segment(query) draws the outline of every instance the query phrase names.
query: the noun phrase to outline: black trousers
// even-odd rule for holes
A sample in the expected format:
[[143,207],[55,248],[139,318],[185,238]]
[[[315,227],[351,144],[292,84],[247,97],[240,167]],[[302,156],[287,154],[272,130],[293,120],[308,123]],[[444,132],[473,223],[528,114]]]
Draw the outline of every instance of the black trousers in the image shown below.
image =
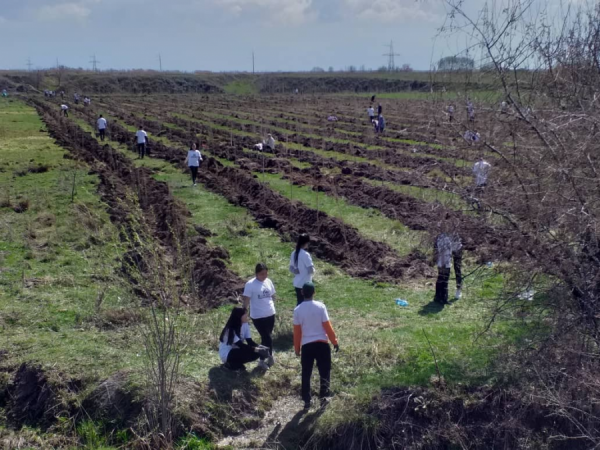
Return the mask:
[[196,184],[196,183],[198,172],[199,167],[197,166],[189,166],[192,178],[193,183]]
[[107,130],[103,129],[99,129],[99,134],[101,141],[104,141],[105,139],[105,131]]
[[68,117],[68,111],[67,110],[63,110],[63,115],[66,117]]
[[271,354],[272,354],[272,334],[274,329],[275,321],[275,315],[267,317],[258,319],[253,319],[253,323],[255,327],[261,338],[261,345],[268,347]]
[[144,156],[146,152],[146,144],[144,143],[140,144],[140,143],[137,144],[139,155],[140,158],[144,158]]
[[436,283],[436,289],[435,294],[434,301],[441,304],[448,304],[448,283],[450,275],[450,268],[438,267],[438,277]]
[[463,253],[462,249],[453,253],[453,263],[455,275],[456,283],[456,288],[461,290],[462,286],[462,259]]
[[314,362],[316,361],[320,379],[320,390],[319,397],[323,398],[329,395],[331,364],[331,349],[328,343],[322,342],[312,342],[302,346],[301,353],[302,379],[301,397],[306,402],[311,400],[311,392],[310,385]]
[[301,288],[299,288],[295,287],[296,296],[297,300],[297,305],[300,305],[304,300],[304,296]]
[[259,354],[254,351],[254,348],[242,343],[235,344],[240,348],[233,348],[229,353],[227,358],[227,362],[232,370],[238,370],[243,368],[245,363],[248,363],[259,359]]

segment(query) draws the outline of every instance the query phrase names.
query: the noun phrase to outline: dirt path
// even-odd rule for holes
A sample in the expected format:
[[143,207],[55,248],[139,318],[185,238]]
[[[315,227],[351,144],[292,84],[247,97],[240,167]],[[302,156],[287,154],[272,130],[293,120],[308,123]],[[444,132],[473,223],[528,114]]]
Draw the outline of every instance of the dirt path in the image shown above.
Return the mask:
[[304,432],[313,425],[321,414],[322,410],[315,406],[307,411],[303,410],[303,403],[299,397],[282,397],[274,403],[272,408],[266,414],[260,427],[248,430],[240,435],[223,439],[216,446],[221,447],[231,446],[236,449],[270,449],[285,450],[298,449],[300,439]]

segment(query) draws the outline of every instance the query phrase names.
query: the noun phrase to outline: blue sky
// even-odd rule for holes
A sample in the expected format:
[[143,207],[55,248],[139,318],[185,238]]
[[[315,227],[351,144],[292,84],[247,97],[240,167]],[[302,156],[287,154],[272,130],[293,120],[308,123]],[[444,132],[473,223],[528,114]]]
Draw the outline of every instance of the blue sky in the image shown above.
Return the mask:
[[[251,70],[251,52],[255,50],[257,71],[281,71],[309,70],[316,66],[339,69],[351,65],[375,68],[386,64],[385,45],[394,40],[397,64],[409,63],[415,69],[426,69],[441,56],[457,53],[465,46],[464,37],[436,38],[438,28],[443,24],[446,13],[443,0],[0,0],[0,36],[1,48],[0,69],[24,68],[29,57],[36,68],[54,66],[57,59],[63,64],[72,67],[90,68],[91,55],[96,54],[101,69],[158,68],[158,54],[162,55],[163,69],[228,71],[237,70]],[[469,8],[475,10],[483,1],[472,0]]]

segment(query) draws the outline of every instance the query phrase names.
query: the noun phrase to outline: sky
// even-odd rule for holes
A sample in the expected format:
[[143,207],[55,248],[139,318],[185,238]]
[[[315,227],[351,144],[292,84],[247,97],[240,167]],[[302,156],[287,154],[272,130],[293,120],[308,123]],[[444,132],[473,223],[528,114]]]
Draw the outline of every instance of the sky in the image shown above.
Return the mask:
[[[159,54],[164,70],[252,71],[252,51],[254,51],[256,71],[305,71],[316,67],[340,69],[350,66],[376,68],[386,64],[389,44],[393,39],[396,65],[409,64],[416,70],[426,70],[441,57],[459,53],[465,46],[464,36],[439,36],[438,31],[447,16],[444,0],[0,0],[0,69],[25,69],[29,59],[33,68],[53,67],[58,62],[69,67],[91,68],[91,59],[95,54],[100,69],[159,69]],[[471,0],[467,7],[474,13],[483,4],[483,0]]]

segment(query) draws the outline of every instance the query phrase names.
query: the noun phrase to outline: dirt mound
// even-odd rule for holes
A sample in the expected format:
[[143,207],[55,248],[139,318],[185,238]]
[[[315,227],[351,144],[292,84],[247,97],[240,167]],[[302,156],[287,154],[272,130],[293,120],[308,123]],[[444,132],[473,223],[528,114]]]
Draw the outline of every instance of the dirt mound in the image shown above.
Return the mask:
[[110,423],[113,427],[118,429],[133,425],[135,420],[142,411],[142,403],[140,399],[140,393],[129,384],[127,372],[117,372],[110,377],[99,384],[86,398],[82,403],[80,412],[86,420],[89,418],[106,423]]
[[19,428],[24,425],[40,426],[44,428],[49,427],[54,420],[56,412],[55,407],[60,403],[58,399],[55,391],[49,382],[43,370],[39,367],[23,363],[19,368],[14,376],[12,384],[7,388],[7,395],[8,401],[6,407],[8,422],[14,427]]
[[[355,450],[366,448],[404,449],[409,450],[432,450],[456,448],[495,449],[524,449],[543,448],[571,450],[590,448],[590,442],[559,437],[578,436],[581,432],[564,417],[556,416],[548,406],[520,393],[488,388],[483,388],[473,391],[446,392],[420,388],[395,388],[384,391],[380,397],[373,401],[369,413],[377,422],[375,430],[366,428],[359,423],[347,424],[341,429],[334,430],[325,438],[313,439],[308,448],[328,448],[334,450]],[[553,416],[553,420],[548,420],[548,416]]]

